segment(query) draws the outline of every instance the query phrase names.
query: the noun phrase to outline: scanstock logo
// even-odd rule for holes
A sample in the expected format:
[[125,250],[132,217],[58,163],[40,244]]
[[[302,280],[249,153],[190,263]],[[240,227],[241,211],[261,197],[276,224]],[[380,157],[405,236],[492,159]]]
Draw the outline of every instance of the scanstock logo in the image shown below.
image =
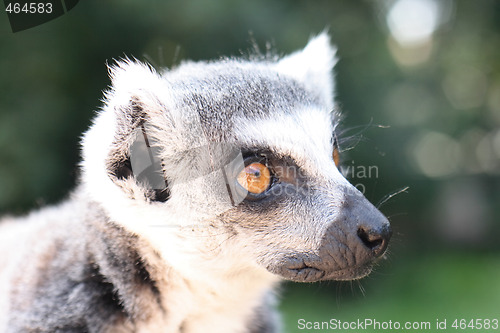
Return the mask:
[[23,1],[22,0],[18,1],[4,0],[5,10],[9,19],[11,28],[14,33],[34,27],[43,24],[63,15],[72,9],[78,4],[79,0],[63,0]]

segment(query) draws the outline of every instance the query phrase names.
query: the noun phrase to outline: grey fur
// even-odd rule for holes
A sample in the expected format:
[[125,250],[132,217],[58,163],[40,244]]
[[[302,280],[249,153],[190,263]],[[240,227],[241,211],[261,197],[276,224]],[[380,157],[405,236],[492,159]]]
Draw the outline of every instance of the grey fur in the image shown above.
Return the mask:
[[[277,332],[280,326],[274,307],[274,289],[280,279],[307,282],[330,279],[356,279],[368,274],[374,261],[385,251],[391,233],[387,219],[340,175],[331,157],[337,115],[332,112],[332,81],[333,51],[325,33],[311,41],[303,51],[277,61],[267,60],[224,59],[216,62],[183,63],[179,68],[159,74],[146,66],[132,61],[121,62],[111,69],[113,89],[106,93],[106,104],[83,139],[82,181],[65,203],[36,212],[23,219],[3,221],[0,235],[12,235],[14,240],[0,239],[1,264],[7,268],[0,272],[0,318],[0,331],[19,332]],[[273,185],[262,195],[252,196],[236,184],[237,175],[248,161],[261,160],[273,173]]]

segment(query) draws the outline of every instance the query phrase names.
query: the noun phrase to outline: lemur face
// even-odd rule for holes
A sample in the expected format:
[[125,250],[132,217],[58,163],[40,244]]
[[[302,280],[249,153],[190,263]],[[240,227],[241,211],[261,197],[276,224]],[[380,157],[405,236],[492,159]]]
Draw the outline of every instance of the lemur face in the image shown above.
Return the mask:
[[258,262],[272,272],[288,279],[302,282],[333,279],[342,280],[360,278],[370,272],[373,261],[384,253],[391,235],[391,230],[387,219],[350,184],[341,175],[335,162],[337,151],[332,125],[336,121],[320,108],[298,106],[295,112],[275,118],[252,120],[243,118],[236,121],[236,134],[240,140],[243,153],[244,167],[236,179],[237,186],[247,189],[247,197],[234,209],[223,214],[222,218],[233,226],[245,242],[252,244],[248,248],[257,249]]
[[264,270],[276,276],[295,281],[342,280],[360,278],[369,273],[373,262],[385,252],[391,233],[387,219],[342,176],[338,168],[338,150],[335,132],[337,121],[333,103],[333,84],[331,71],[336,58],[325,33],[314,39],[301,51],[277,61],[265,60],[256,61],[226,60],[209,63],[187,63],[161,75],[138,63],[124,62],[112,69],[113,89],[107,96],[107,104],[84,139],[84,183],[88,191],[108,212],[116,222],[150,239],[168,261],[177,255],[188,261],[197,253],[212,264],[220,257],[229,265]]

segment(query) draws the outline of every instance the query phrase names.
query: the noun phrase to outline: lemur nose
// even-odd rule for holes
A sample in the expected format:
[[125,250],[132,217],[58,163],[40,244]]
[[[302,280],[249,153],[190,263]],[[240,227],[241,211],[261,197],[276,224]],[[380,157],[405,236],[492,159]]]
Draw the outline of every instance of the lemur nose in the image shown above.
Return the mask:
[[357,232],[358,236],[366,247],[371,250],[375,257],[380,257],[384,253],[387,248],[390,239],[392,235],[392,230],[389,224],[378,227],[366,226],[360,226]]

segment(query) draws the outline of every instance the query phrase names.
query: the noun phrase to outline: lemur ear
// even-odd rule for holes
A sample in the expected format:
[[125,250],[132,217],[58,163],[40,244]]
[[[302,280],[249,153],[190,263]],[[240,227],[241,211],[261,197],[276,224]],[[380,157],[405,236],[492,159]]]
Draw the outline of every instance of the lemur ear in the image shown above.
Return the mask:
[[154,107],[157,100],[157,95],[161,93],[161,89],[157,89],[162,86],[163,82],[160,76],[151,66],[134,60],[126,59],[121,61],[117,61],[115,64],[108,66],[109,75],[112,82],[111,90],[105,94],[107,105],[113,104],[115,106],[127,106],[131,100],[140,100],[144,103]]
[[150,201],[166,201],[170,195],[163,172],[160,146],[156,144],[155,136],[147,132],[156,132],[151,129],[153,123],[160,123],[164,117],[165,109],[161,102],[160,96],[165,93],[165,83],[157,73],[150,67],[136,61],[124,60],[108,68],[112,82],[111,89],[105,93],[105,104],[91,128],[85,135],[83,141],[83,153],[84,157],[83,168],[84,181],[88,183],[91,179],[98,179],[100,183],[90,184],[91,190],[96,191],[111,180],[128,198]]
[[295,52],[285,57],[278,62],[277,67],[278,71],[287,75],[291,76],[305,84],[307,88],[318,93],[323,101],[329,108],[333,108],[334,86],[332,70],[337,61],[336,55],[336,48],[330,44],[330,38],[327,32],[323,32],[317,36],[312,37],[304,49]]

